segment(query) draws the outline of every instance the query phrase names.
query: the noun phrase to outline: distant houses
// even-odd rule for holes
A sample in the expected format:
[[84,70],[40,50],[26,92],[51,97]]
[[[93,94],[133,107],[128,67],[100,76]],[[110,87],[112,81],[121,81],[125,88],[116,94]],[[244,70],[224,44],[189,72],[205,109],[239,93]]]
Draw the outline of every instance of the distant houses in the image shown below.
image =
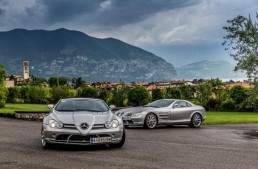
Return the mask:
[[[85,83],[84,87],[85,86],[90,86],[95,88],[104,89],[110,91],[115,90],[121,88],[125,86],[129,88],[133,88],[137,86],[142,86],[146,88],[151,95],[154,89],[162,89],[172,87],[190,86],[192,89],[192,95],[193,97],[197,97],[198,93],[197,88],[201,82],[196,81],[182,80],[170,80],[172,81],[167,81],[147,82],[132,82],[128,84],[129,83],[115,82],[109,82],[107,81],[101,82]],[[16,86],[20,86],[25,85],[32,81],[34,79],[30,76],[29,71],[29,61],[23,61],[23,74],[21,75],[13,75],[5,77],[6,87],[8,88]],[[227,83],[224,87],[224,89],[230,89],[234,86],[238,85],[242,86],[246,88],[250,88],[252,87],[249,83],[245,82],[230,82],[232,83]]]
[[29,61],[25,60],[27,61],[23,61],[23,74],[21,75],[13,75],[7,76],[5,77],[6,87],[8,88],[16,86],[19,86],[27,84],[31,81],[32,81],[32,78],[29,73]]

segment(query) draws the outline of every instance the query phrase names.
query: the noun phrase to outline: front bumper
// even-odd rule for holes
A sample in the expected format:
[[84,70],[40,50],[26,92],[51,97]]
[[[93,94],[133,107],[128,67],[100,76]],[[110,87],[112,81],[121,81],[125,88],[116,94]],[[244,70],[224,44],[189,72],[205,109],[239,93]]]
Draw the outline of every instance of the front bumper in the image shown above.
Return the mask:
[[143,126],[144,124],[145,116],[147,115],[143,114],[139,114],[138,116],[122,116],[122,118],[124,126]]
[[[99,129],[94,129],[90,130],[88,134],[84,135],[79,132],[79,130],[73,129],[63,129],[51,128],[47,125],[43,125],[43,129],[41,134],[43,140],[44,138],[46,142],[50,144],[62,144],[83,145],[89,145],[110,144],[117,144],[121,142],[122,141],[123,131],[123,125],[121,125],[116,128],[106,129],[107,128]],[[91,138],[111,138],[110,140],[106,142],[94,143],[91,142]]]

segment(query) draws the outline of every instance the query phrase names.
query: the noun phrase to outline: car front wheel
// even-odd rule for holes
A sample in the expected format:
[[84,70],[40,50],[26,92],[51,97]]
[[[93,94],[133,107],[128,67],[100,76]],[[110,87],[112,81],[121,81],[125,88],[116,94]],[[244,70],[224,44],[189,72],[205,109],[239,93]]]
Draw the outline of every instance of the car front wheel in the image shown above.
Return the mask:
[[47,149],[51,147],[49,143],[48,144],[44,138],[43,136],[41,140],[42,146],[44,149]]
[[201,126],[202,121],[202,117],[199,113],[195,113],[192,117],[191,120],[190,127],[197,128]]
[[123,129],[123,135],[120,143],[116,144],[110,144],[109,146],[112,148],[120,148],[124,145],[125,141],[126,133],[125,134],[125,129]]
[[156,115],[154,113],[151,113],[147,114],[145,118],[144,125],[145,128],[152,129],[156,127],[157,125],[158,120],[157,119]]

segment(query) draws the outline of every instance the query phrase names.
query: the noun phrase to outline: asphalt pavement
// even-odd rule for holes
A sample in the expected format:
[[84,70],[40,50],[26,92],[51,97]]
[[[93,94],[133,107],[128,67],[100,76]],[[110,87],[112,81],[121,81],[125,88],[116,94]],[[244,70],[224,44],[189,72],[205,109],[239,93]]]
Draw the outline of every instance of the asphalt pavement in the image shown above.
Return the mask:
[[113,149],[106,146],[59,146],[52,149],[44,150],[41,146],[41,141],[40,132],[42,123],[38,121],[26,121],[7,118],[0,118],[0,169],[85,169],[113,169],[136,168],[143,169],[147,168],[160,169],[166,168],[171,169],[183,169],[187,168],[196,169],[258,169],[258,131],[258,124],[220,125],[214,125],[202,126],[197,129],[190,128],[185,126],[161,127],[151,130],[140,128],[132,128],[126,129],[127,136],[124,147],[120,149]]

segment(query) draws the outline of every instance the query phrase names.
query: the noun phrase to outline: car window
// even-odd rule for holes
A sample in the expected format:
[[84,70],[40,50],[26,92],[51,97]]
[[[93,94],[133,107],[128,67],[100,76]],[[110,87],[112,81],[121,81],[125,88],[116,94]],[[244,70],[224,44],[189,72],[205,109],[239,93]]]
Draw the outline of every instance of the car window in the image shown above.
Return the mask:
[[161,100],[157,100],[146,105],[144,106],[147,107],[159,107],[157,108],[162,107],[166,107],[170,105],[175,101],[173,100],[167,100],[163,99],[165,100],[162,99]]
[[173,107],[174,108],[179,108],[190,107],[191,105],[185,101],[179,101],[175,102],[175,103]]

